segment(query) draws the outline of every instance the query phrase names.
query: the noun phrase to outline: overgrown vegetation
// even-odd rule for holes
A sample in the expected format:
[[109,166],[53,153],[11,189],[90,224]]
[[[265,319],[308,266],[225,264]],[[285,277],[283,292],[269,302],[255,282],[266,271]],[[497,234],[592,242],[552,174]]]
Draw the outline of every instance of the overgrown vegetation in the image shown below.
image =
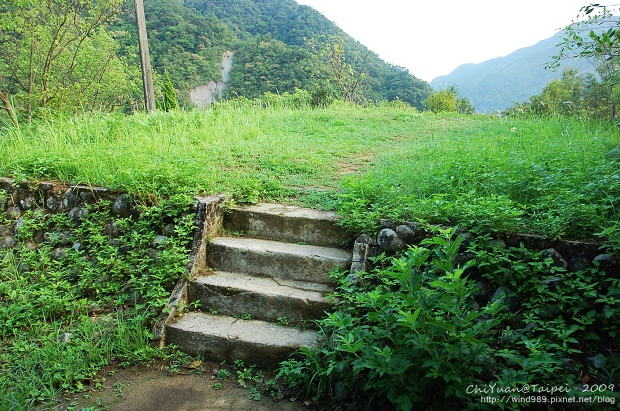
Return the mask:
[[453,85],[439,91],[433,92],[424,103],[425,107],[429,110],[435,113],[450,112],[455,112],[461,114],[473,114],[476,110],[468,98],[461,96],[457,86]]
[[287,199],[322,208],[340,208],[351,228],[368,231],[383,216],[403,221],[420,219],[433,223],[460,225],[477,232],[528,232],[568,238],[589,238],[616,222],[620,190],[617,148],[620,140],[614,124],[573,118],[504,119],[499,117],[420,113],[409,107],[393,103],[378,107],[363,107],[339,104],[313,110],[306,105],[308,94],[301,91],[287,96],[268,95],[264,100],[234,100],[221,103],[203,111],[158,113],[128,117],[99,114],[42,122],[19,130],[5,129],[0,145],[0,174],[19,178],[43,178],[90,183],[122,189],[145,198],[176,193],[228,192],[242,202]]
[[[617,117],[617,105],[620,100],[619,91],[615,80],[609,78],[605,81],[600,81],[592,74],[580,75],[576,69],[569,69],[562,73],[562,78],[553,80],[547,84],[541,93],[530,97],[529,101],[516,104],[508,109],[505,114],[509,116],[529,118],[537,118],[543,116],[567,116],[591,118],[613,119]],[[608,66],[615,64],[614,62],[604,62]],[[599,67],[599,71],[604,69]]]
[[596,123],[569,118],[562,118],[501,121],[489,118],[484,122],[480,117],[470,123],[462,117],[445,117],[440,124],[460,123],[446,138],[442,132],[433,130],[425,139],[412,139],[394,148],[390,153],[380,157],[364,175],[345,180],[343,193],[340,197],[340,207],[348,225],[370,231],[380,218],[387,217],[402,221],[421,219],[433,223],[459,225],[478,232],[529,232],[568,238],[588,238],[616,221],[620,184],[617,161],[613,150],[618,143],[617,132],[612,124]]
[[[461,237],[451,229],[438,231],[436,235],[411,248],[401,256],[379,258],[373,271],[352,275],[332,273],[339,287],[335,295],[338,310],[318,322],[322,341],[317,349],[302,349],[303,359],[283,362],[279,375],[312,400],[325,402],[332,409],[373,409],[392,403],[399,410],[426,409],[523,409],[519,399],[528,395],[538,396],[535,406],[546,409],[554,397],[606,396],[607,402],[596,406],[611,409],[618,399],[617,388],[620,357],[614,349],[617,336],[616,318],[620,313],[620,278],[617,271],[610,271],[598,266],[585,270],[570,272],[555,266],[552,259],[526,249],[493,247],[484,237],[465,247]],[[466,250],[472,259],[464,265],[454,265],[455,257]],[[519,389],[536,386],[541,390],[523,394]],[[483,402],[481,397],[494,397],[498,403]],[[563,387],[564,391],[551,393],[549,387]],[[489,392],[490,386],[510,391]],[[592,356],[601,362],[594,365]]]
[[[64,391],[81,390],[104,365],[116,361],[125,366],[149,362],[173,353],[154,349],[150,346],[151,330],[155,320],[166,303],[173,285],[185,273],[193,227],[193,215],[189,214],[189,198],[177,196],[156,206],[143,209],[139,219],[113,217],[110,213],[110,204],[102,201],[90,207],[81,220],[69,219],[66,213],[50,215],[40,211],[27,211],[16,224],[3,212],[0,216],[0,227],[17,227],[17,248],[3,247],[0,263],[0,316],[4,319],[0,325],[0,409],[7,410],[29,409],[38,402],[52,401]],[[164,238],[155,239],[166,223],[174,233]]]
[[[388,65],[317,13],[290,0],[250,1],[149,1],[146,7],[161,112],[125,116],[141,107],[131,3],[114,0],[95,2],[44,0],[0,4],[0,110],[0,175],[22,180],[55,179],[122,189],[146,205],[138,219],[111,216],[108,203],[100,202],[74,217],[29,210],[22,215],[1,212],[0,316],[0,409],[28,409],[38,402],[52,402],[62,391],[79,390],[107,363],[138,364],[178,354],[149,346],[150,330],[175,281],[185,273],[193,219],[187,212],[192,194],[226,192],[238,202],[281,201],[339,210],[353,232],[372,232],[380,218],[461,226],[479,236],[467,246],[454,230],[443,230],[399,256],[377,258],[375,270],[355,277],[336,272],[338,310],[319,322],[324,339],[317,350],[303,350],[304,359],[285,362],[279,376],[315,401],[340,409],[391,404],[399,409],[485,408],[471,387],[568,386],[563,394],[579,397],[602,394],[615,402],[620,365],[617,349],[620,284],[618,269],[599,266],[567,271],[539,252],[518,248],[490,247],[490,234],[524,232],[564,238],[602,238],[613,259],[620,251],[620,137],[615,120],[619,98],[617,52],[620,34],[606,9],[588,23],[613,22],[610,29],[584,37],[573,25],[557,62],[574,46],[596,61],[600,79],[568,71],[537,95],[500,116],[474,116],[472,104],[453,87],[434,93],[404,68]],[[219,78],[221,54],[228,49],[236,52],[229,87],[230,98],[201,111],[179,111],[177,103],[188,104],[188,89]],[[234,370],[239,384],[249,385],[251,398],[282,393],[253,366],[238,363],[216,377],[224,382]],[[453,261],[467,252],[468,262],[459,266]],[[582,9],[589,16],[600,8],[593,4]],[[507,400],[502,408],[515,409],[522,405]],[[7,204],[7,196],[0,191],[0,204]],[[284,315],[277,323],[289,325]]]

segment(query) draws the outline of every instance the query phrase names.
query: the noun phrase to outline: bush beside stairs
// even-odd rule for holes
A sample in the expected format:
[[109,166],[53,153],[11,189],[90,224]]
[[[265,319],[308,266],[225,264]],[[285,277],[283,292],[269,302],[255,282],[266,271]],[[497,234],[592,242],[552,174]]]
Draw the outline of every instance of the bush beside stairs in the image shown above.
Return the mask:
[[254,206],[229,208],[223,219],[224,230],[206,244],[206,269],[188,283],[188,304],[199,308],[184,314],[166,327],[166,344],[174,344],[182,351],[195,356],[201,356],[206,360],[232,362],[236,360],[266,368],[274,367],[302,346],[314,346],[318,337],[313,322],[331,308],[326,296],[334,290],[328,273],[335,269],[349,269],[351,262],[351,249],[346,248],[352,237],[336,224],[337,218],[333,213],[304,208],[262,203]]

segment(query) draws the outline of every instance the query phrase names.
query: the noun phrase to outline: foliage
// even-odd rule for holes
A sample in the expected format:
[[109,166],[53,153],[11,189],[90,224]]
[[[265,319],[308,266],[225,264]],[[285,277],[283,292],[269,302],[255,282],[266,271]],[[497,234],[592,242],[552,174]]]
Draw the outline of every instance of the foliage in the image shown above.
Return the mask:
[[134,85],[134,73],[115,55],[118,45],[105,29],[106,24],[115,16],[122,2],[116,0],[104,0],[95,2],[46,0],[38,2],[3,2],[0,6],[0,40],[4,46],[0,49],[0,90],[6,110],[10,110],[7,97],[12,95],[14,100],[12,109],[29,122],[36,115],[41,115],[40,110],[65,110],[71,112],[86,109],[110,109],[123,102]]
[[477,232],[528,232],[568,238],[591,238],[592,234],[618,220],[616,205],[620,195],[620,178],[612,150],[608,157],[602,155],[618,144],[614,125],[565,118],[512,121],[508,122],[480,118],[475,131],[462,123],[464,117],[450,117],[459,126],[446,134],[432,133],[421,146],[413,140],[376,160],[375,165],[364,173],[344,181],[344,192],[339,196],[340,210],[345,217],[344,223],[358,232],[370,231],[380,218],[408,221],[422,220],[439,224],[458,225]]
[[473,114],[475,110],[469,99],[463,96],[459,96],[459,92],[457,86],[452,85],[447,88],[433,93],[428,97],[424,104],[426,108],[434,113],[451,112],[457,112],[461,114]]
[[[368,101],[392,100],[398,98],[422,110],[422,101],[432,92],[428,83],[416,78],[403,68],[391,66],[345,33],[317,11],[307,6],[300,5],[292,0],[272,0],[255,2],[251,0],[186,0],[183,5],[206,16],[214,16],[229,27],[242,42],[239,47],[235,46],[236,58],[242,58],[241,64],[234,62],[231,82],[232,96],[259,97],[265,90],[274,93],[293,92],[296,87],[312,92],[318,89],[324,97],[324,80],[331,82],[343,98],[355,97],[358,101],[361,97]],[[320,59],[320,53],[330,48],[336,52],[336,59]],[[271,55],[270,62],[256,54],[259,49]],[[316,48],[316,39],[338,39],[323,44]],[[266,50],[259,47],[261,40],[270,44]],[[338,62],[343,70],[333,70],[333,62]],[[347,67],[352,67],[355,72],[352,82]],[[361,89],[361,74],[365,77],[366,88]],[[292,78],[287,78],[283,66],[287,66]],[[306,71],[310,66],[312,77],[306,76]],[[262,65],[252,64],[255,57]],[[266,82],[268,86],[256,86]],[[256,87],[265,87],[262,92]]]
[[[548,66],[557,70],[561,61],[573,58],[587,58],[592,61],[600,78],[599,82],[592,78],[588,78],[589,96],[583,99],[598,117],[616,118],[617,112],[616,106],[620,100],[618,85],[620,81],[619,51],[620,47],[620,29],[618,25],[619,19],[617,15],[618,10],[595,4],[590,4],[581,8],[578,21],[566,27],[565,36],[558,45],[559,53],[553,57]],[[566,101],[576,103],[574,98]]]
[[[517,390],[528,384],[574,387],[581,379],[576,361],[611,347],[616,337],[612,318],[620,313],[617,277],[610,278],[599,268],[569,274],[553,266],[552,260],[522,248],[505,249],[487,247],[484,238],[469,249],[474,259],[462,266],[456,266],[453,261],[462,248],[462,237],[454,235],[454,229],[444,230],[394,258],[381,257],[374,261],[378,267],[369,273],[361,272],[354,276],[338,273],[333,276],[339,286],[336,293],[337,311],[318,322],[323,340],[316,349],[302,349],[303,360],[289,360],[282,363],[278,375],[314,401],[327,400],[336,409],[343,404],[353,409],[378,408],[389,402],[398,410],[425,409],[497,409],[520,409],[521,404],[505,401],[495,404],[483,404],[473,387],[487,388],[491,385],[505,389],[508,397],[519,397]],[[591,383],[604,385],[607,395],[615,395],[604,372],[590,371]],[[491,298],[475,278],[489,278],[493,287],[504,286]],[[509,311],[515,295],[519,297],[521,316]],[[607,356],[607,371],[619,365],[619,359]],[[591,395],[574,388],[567,396]],[[568,359],[575,367],[566,369]],[[560,314],[548,316],[551,309]],[[561,281],[546,281],[561,276]],[[485,392],[493,398],[499,394]]]
[[433,91],[428,84],[412,75],[406,68],[398,66],[391,66],[390,70],[386,73],[383,81],[385,89],[383,96],[387,101],[403,101],[421,111],[424,109],[423,103]]
[[448,90],[444,89],[437,92],[432,93],[428,98],[425,103],[426,108],[431,111],[435,113],[450,112],[457,112],[456,95]]
[[[39,210],[27,212],[22,218],[16,238],[21,246],[3,251],[4,257],[0,262],[0,315],[5,319],[0,325],[0,409],[26,409],[41,401],[53,400],[62,391],[82,390],[85,383],[103,366],[115,360],[126,365],[148,362],[164,353],[150,347],[150,329],[168,299],[169,293],[180,275],[185,275],[194,219],[186,216],[190,198],[178,196],[143,211],[139,220],[116,218],[109,214],[110,204],[102,201],[92,206],[81,221],[70,220],[66,214],[49,215]],[[153,250],[153,241],[164,225],[175,222],[175,234]],[[118,226],[119,236],[111,238],[106,232],[106,224]],[[0,224],[11,224],[1,216]]]
[[[299,5],[292,0],[275,0],[255,3],[248,0],[238,0],[234,2],[153,0],[145,3],[149,46],[155,72],[163,76],[169,72],[170,83],[163,83],[169,96],[170,85],[178,91],[177,98],[182,106],[191,106],[190,89],[221,79],[221,63],[224,52],[235,51],[235,60],[229,81],[228,95],[258,98],[266,92],[278,94],[303,89],[314,94],[316,106],[324,106],[335,90],[342,98],[355,101],[403,100],[421,109],[421,102],[430,92],[430,86],[403,69],[390,66],[343,32],[313,9]],[[84,6],[81,0],[65,2],[46,0],[42,2],[22,2],[1,5],[0,36],[5,47],[0,52],[0,109],[7,113],[12,124],[17,127],[21,116],[29,123],[32,118],[64,111],[69,113],[99,109],[109,111],[120,107],[127,113],[141,108],[140,75],[133,3],[116,0],[101,0]],[[314,50],[307,41],[322,35],[340,39],[329,43],[334,56],[322,59],[320,50]],[[364,56],[363,62],[356,62],[356,56]]]
[[[221,62],[223,53],[233,47],[237,38],[226,25],[209,13],[203,15],[185,6],[182,2],[166,0],[150,0],[144,3],[149,43],[149,47],[153,68],[158,73],[169,72],[171,82],[179,92],[180,105],[190,105],[189,89],[205,84],[213,80],[221,80]],[[133,2],[124,2],[122,11],[112,30],[123,46],[120,54],[130,60],[132,64],[139,67],[138,41],[133,6]]]
[[162,86],[162,92],[163,96],[161,104],[161,110],[168,111],[173,110],[178,108],[178,104],[175,91],[168,73],[166,70],[164,73],[164,78]]
[[[358,104],[365,102],[367,93],[364,90],[366,74],[365,67],[369,54],[368,49],[362,57],[355,55],[352,59],[347,57],[344,38],[333,35],[331,36],[322,36],[309,40],[309,44],[314,52],[324,64],[325,68],[322,73],[318,72],[315,75],[321,83],[330,83],[337,92],[336,97],[346,101]],[[351,63],[346,60],[353,60]]]
[[328,108],[296,108],[308,97],[305,91],[269,95],[263,100],[236,99],[218,103],[205,110],[160,112],[144,115],[101,114],[51,120],[17,130],[7,130],[0,142],[0,174],[21,179],[53,178],[65,181],[89,182],[127,191],[143,199],[179,193],[226,192],[245,202],[270,201],[295,201],[322,208],[339,208],[354,231],[365,231],[383,217],[406,221],[424,220],[441,224],[457,224],[479,232],[528,232],[568,238],[589,238],[617,221],[620,184],[617,164],[620,141],[614,124],[574,118],[511,119],[476,115],[418,113],[415,109],[400,102],[362,108],[335,101]]
[[558,55],[554,56],[550,66],[555,68],[561,60],[569,58],[594,57],[601,57],[605,60],[614,60],[620,57],[620,31],[618,24],[617,10],[613,6],[609,7],[598,4],[589,4],[581,8],[577,21],[566,27],[566,36],[558,46],[559,50]]
[[285,92],[282,94],[275,94],[268,92],[264,94],[262,99],[268,107],[281,108],[301,109],[309,107],[311,104],[311,96],[309,92],[297,88],[293,93]]
[[254,38],[241,43],[235,54],[235,59],[226,91],[227,96],[244,96],[250,98],[259,97],[267,92],[274,93],[294,92],[299,88],[307,88],[311,81],[313,74],[316,70],[316,58],[303,48],[296,46],[288,46],[282,42],[267,35],[259,38]]
[[336,94],[331,85],[327,82],[323,83],[316,83],[313,87],[311,93],[311,106],[324,108],[329,106],[335,99]]
[[[561,78],[550,81],[539,95],[532,96],[527,102],[519,103],[506,110],[504,114],[517,117],[546,116],[578,116],[590,118],[602,118],[613,119],[616,115],[616,107],[620,99],[620,91],[612,81],[599,81],[593,74],[580,75],[576,69],[571,68],[564,71]],[[605,79],[605,67],[609,68],[612,62],[607,62],[597,66],[602,78]]]

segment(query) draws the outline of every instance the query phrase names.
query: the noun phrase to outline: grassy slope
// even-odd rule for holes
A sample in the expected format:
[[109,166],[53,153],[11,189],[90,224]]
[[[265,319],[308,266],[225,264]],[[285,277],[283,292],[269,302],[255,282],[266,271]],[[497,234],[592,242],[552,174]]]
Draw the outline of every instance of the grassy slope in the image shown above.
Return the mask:
[[[607,160],[605,153],[620,144],[618,133],[610,126],[565,119],[511,120],[482,116],[438,116],[402,108],[363,108],[341,105],[319,110],[272,109],[229,103],[204,111],[161,113],[123,117],[116,115],[90,115],[31,126],[20,133],[8,132],[0,141],[0,174],[19,177],[56,179],[114,187],[142,195],[164,195],[178,191],[233,193],[238,201],[278,200],[324,207],[339,207],[350,216],[349,223],[360,229],[371,226],[378,217],[417,218],[487,230],[528,231],[571,237],[587,237],[616,220],[615,204],[620,197],[620,179],[615,162]],[[334,195],[344,190],[343,197]]]
[[[49,121],[22,128],[21,132],[0,129],[0,175],[34,179],[57,179],[125,189],[144,199],[180,192],[229,192],[239,201],[277,200],[323,207],[339,207],[347,216],[347,222],[360,230],[373,225],[380,216],[454,223],[483,230],[529,230],[554,235],[587,237],[618,220],[615,207],[620,197],[618,163],[606,153],[620,144],[618,132],[610,126],[564,119],[522,120],[501,120],[495,117],[421,114],[405,108],[364,108],[339,106],[318,110],[271,109],[227,104],[210,110],[131,116],[88,114],[78,118]],[[88,296],[89,285],[102,275],[96,265],[80,271],[79,282],[74,284],[72,266],[52,261],[53,244],[42,245],[36,252],[23,248],[6,252],[0,267],[0,309],[14,322],[1,328],[0,371],[0,408],[23,409],[39,401],[52,400],[63,389],[77,389],[103,365],[115,358],[128,363],[147,361],[155,354],[148,347],[149,319],[140,311],[124,313],[114,320],[114,304],[125,304],[119,289],[129,277],[149,278],[131,268],[136,262],[125,260],[104,236],[84,231],[84,238],[99,247],[91,254],[114,259],[119,267],[127,267],[108,296]],[[111,322],[91,322],[87,306],[110,304]],[[124,242],[138,246],[156,233],[133,235],[130,229]],[[27,216],[34,230],[46,220],[34,214]],[[27,276],[22,273],[23,262],[33,267]],[[68,344],[59,343],[63,334],[71,335]],[[27,241],[29,230],[22,229],[20,236]],[[8,216],[1,215],[0,223],[9,225]],[[127,254],[141,256],[141,250]],[[77,263],[84,262],[74,252]]]

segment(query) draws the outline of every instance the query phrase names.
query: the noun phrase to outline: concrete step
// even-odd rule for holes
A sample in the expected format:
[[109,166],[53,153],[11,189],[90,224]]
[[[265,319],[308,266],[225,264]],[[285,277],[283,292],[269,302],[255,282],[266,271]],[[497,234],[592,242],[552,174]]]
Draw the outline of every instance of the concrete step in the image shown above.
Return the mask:
[[292,324],[301,324],[308,323],[307,326],[312,327],[311,320],[320,319],[330,308],[332,304],[324,297],[335,290],[331,286],[322,284],[285,280],[219,271],[198,277],[189,284],[189,303],[199,301],[201,310],[205,311],[216,310],[220,314],[235,316],[251,315],[252,319],[275,322],[284,321],[281,317],[286,317],[286,321]]
[[317,335],[315,331],[280,326],[272,323],[255,320],[245,320],[224,316],[212,315],[200,312],[190,312],[177,320],[166,328],[166,343],[175,345],[182,351],[194,356],[202,356],[206,360],[231,363],[235,360],[241,360],[250,365],[256,365],[262,368],[275,368],[279,363],[297,350],[302,346],[313,347],[316,343]]
[[339,219],[335,213],[305,208],[275,204],[258,204],[258,205],[230,208],[224,219],[224,227],[230,231],[241,232],[245,236],[295,243],[304,243],[314,245],[334,247],[342,247],[351,242],[352,236],[341,227],[337,225]]
[[230,237],[217,237],[211,240],[207,250],[207,261],[209,266],[220,271],[234,272],[290,280],[331,284],[328,272],[338,268],[346,270],[350,267],[351,259],[351,252],[346,250],[310,245],[303,245],[258,239]]

